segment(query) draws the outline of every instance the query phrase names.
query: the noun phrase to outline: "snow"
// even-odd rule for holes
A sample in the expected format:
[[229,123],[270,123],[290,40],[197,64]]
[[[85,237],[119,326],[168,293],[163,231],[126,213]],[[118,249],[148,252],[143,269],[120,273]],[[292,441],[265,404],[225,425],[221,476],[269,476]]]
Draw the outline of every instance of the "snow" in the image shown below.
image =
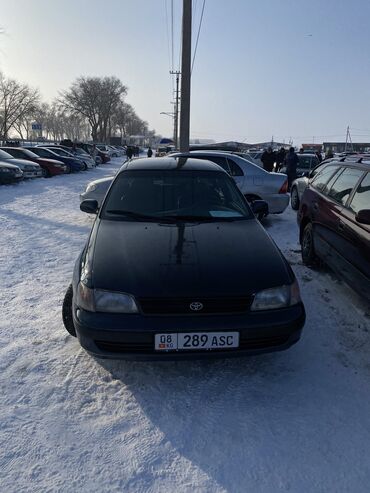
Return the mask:
[[252,357],[227,360],[183,362],[132,362],[99,360],[90,357],[64,329],[61,320],[61,305],[65,290],[71,279],[74,262],[88,236],[93,219],[79,210],[79,194],[91,180],[111,175],[123,159],[116,159],[112,163],[80,174],[38,180],[0,188],[0,467],[0,492],[53,491],[106,492],[224,492],[368,492],[370,477],[370,383],[369,315],[359,298],[327,271],[313,271],[301,265],[294,212],[290,208],[282,215],[268,218],[265,223],[267,229],[289,260],[299,280],[307,312],[307,319],[302,340],[288,351]]

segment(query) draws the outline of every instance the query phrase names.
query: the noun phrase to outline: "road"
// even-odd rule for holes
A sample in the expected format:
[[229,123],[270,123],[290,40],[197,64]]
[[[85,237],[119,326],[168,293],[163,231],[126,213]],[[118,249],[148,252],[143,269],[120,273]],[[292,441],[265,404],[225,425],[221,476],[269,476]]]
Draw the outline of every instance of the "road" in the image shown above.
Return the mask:
[[84,173],[34,181],[0,188],[0,417],[0,490],[4,492],[48,491],[111,492],[309,492],[368,492],[370,477],[370,319],[359,299],[327,271],[312,271],[301,265],[294,212],[289,209],[283,215],[267,218],[265,226],[289,260],[299,280],[307,312],[307,321],[301,341],[286,352],[228,360],[184,362],[111,362],[94,359],[83,351],[76,340],[65,332],[61,319],[61,305],[66,287],[70,281],[74,262],[88,235],[93,219],[79,211],[79,194],[88,181],[112,174],[119,165],[119,160]]

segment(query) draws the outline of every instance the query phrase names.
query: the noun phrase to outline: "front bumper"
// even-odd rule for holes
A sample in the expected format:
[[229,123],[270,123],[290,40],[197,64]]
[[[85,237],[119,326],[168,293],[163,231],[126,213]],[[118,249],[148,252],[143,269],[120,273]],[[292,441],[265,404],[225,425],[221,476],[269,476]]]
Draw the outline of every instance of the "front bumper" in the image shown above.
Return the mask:
[[43,176],[43,174],[42,170],[37,170],[39,171],[23,171],[23,178],[31,179],[32,178],[39,178]]
[[[295,306],[283,309],[260,312],[250,312],[238,315],[160,316],[152,316],[94,313],[74,308],[73,313],[74,323],[81,346],[90,353],[103,358],[149,360],[196,359],[239,356],[283,350],[288,348],[299,340],[305,320],[305,312],[303,303]],[[154,338],[156,333],[190,332],[217,332],[238,331],[240,335],[240,348],[225,350],[181,351],[158,352],[154,350]]]

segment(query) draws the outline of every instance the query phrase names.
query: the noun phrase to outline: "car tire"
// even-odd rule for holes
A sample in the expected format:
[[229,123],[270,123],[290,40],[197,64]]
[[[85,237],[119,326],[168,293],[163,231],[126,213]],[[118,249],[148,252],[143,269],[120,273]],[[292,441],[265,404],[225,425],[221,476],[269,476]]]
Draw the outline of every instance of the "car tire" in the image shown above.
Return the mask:
[[66,166],[66,174],[71,174],[72,170],[70,165],[68,163]]
[[300,202],[297,187],[293,187],[291,191],[291,197],[290,202],[291,200],[291,206],[293,210],[298,210],[299,208]]
[[64,326],[70,335],[76,338],[76,332],[73,321],[72,310],[73,289],[71,284],[68,288],[65,295],[62,308],[62,317]]
[[83,165],[83,171],[86,171],[88,168],[87,164],[84,162]]
[[46,178],[50,177],[50,173],[48,169],[46,169],[42,168],[42,175],[45,179]]
[[313,235],[313,231],[312,224],[310,223],[305,226],[302,235],[301,244],[301,248],[302,260],[304,264],[310,266],[314,265],[317,261],[317,257],[315,253],[314,246]]

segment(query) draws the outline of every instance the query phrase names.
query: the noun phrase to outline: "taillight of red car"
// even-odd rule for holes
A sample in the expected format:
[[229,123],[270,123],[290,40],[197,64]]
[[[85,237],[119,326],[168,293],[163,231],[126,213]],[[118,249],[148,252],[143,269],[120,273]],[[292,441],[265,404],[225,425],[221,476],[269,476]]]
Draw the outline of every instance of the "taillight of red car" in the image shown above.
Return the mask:
[[288,182],[286,179],[285,181],[281,187],[279,191],[279,194],[284,194],[288,192]]

